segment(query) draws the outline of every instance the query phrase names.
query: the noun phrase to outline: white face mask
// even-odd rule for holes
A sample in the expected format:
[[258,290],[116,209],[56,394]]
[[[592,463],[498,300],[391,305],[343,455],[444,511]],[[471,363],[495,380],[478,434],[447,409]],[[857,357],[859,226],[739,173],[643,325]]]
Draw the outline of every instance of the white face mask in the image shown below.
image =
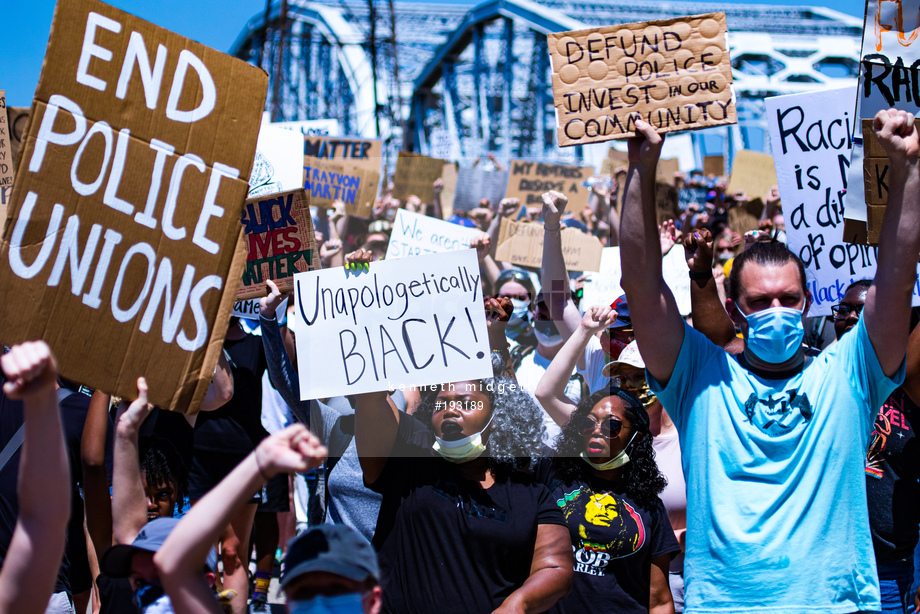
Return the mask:
[[626,464],[630,461],[627,451],[638,432],[639,431],[635,431],[629,441],[622,451],[613,458],[603,463],[596,463],[587,456],[584,451],[580,453],[581,458],[596,470],[603,471],[618,468]]
[[476,459],[480,457],[486,449],[486,445],[482,442],[482,433],[491,425],[492,417],[490,417],[489,422],[482,430],[467,437],[452,441],[447,441],[439,437],[435,436],[436,442],[431,447],[444,459],[458,464],[468,462]]
[[555,347],[563,342],[562,336],[558,331],[553,321],[549,320],[537,320],[534,326],[534,333],[538,343],[546,347]]

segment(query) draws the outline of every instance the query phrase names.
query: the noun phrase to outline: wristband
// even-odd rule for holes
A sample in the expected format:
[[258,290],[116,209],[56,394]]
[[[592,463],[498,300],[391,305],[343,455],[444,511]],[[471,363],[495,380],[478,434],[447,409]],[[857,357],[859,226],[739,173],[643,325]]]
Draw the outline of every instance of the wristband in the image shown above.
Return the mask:
[[713,278],[712,269],[704,272],[699,272],[691,270],[689,272],[689,279],[696,281],[701,281],[708,280]]
[[544,224],[544,231],[547,232],[553,233],[558,232],[561,230],[561,225],[554,228],[547,228]]

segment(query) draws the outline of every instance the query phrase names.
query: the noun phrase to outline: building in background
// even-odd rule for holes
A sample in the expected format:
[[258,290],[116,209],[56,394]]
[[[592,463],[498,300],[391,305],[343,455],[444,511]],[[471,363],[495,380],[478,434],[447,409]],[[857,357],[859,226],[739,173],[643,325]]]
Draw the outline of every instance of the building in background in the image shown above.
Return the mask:
[[266,109],[274,121],[337,120],[342,134],[384,138],[386,163],[392,168],[397,150],[404,149],[467,163],[493,151],[501,162],[512,158],[595,162],[607,152],[608,144],[560,149],[556,146],[547,33],[719,11],[726,12],[739,122],[737,126],[686,133],[673,141],[683,143],[698,168],[704,155],[724,155],[730,161],[738,148],[770,151],[763,101],[766,97],[856,84],[863,20],[824,8],[626,0],[621,3],[593,0],[488,0],[477,5],[363,0],[276,0],[248,22],[229,52],[265,69],[271,76]]

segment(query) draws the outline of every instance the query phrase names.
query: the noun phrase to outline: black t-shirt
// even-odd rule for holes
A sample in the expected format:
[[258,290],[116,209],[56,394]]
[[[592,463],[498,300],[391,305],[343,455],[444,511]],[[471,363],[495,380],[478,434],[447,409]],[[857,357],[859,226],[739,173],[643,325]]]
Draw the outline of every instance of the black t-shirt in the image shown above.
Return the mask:
[[870,441],[866,465],[868,506],[870,525],[876,557],[879,562],[892,562],[911,559],[918,540],[918,524],[920,520],[920,464],[920,441],[916,440],[912,422],[920,418],[920,409],[910,399],[902,388],[898,388],[886,401],[878,414]]
[[[77,493],[77,485],[82,473],[81,469],[80,444],[83,427],[90,397],[82,393],[74,393],[67,397],[61,405],[62,424],[70,467],[72,492]],[[7,554],[18,516],[18,474],[21,451],[21,446],[10,458],[0,472],[0,568]],[[0,391],[0,451],[4,448],[23,423],[23,405],[21,401],[11,400]],[[65,552],[54,588],[54,592],[70,591],[69,573],[71,565]],[[82,526],[82,518],[78,521]],[[72,522],[78,522],[72,517]]]
[[[194,430],[183,414],[158,408],[154,408],[142,425],[139,434],[139,438],[152,437],[162,438],[171,442],[182,459],[187,469],[191,466],[194,446]],[[199,414],[199,420],[206,413]]]
[[134,595],[129,580],[125,578],[114,578],[100,573],[96,579],[100,597],[100,614],[133,614],[139,611],[133,599]]
[[573,589],[569,595],[558,603],[551,611],[558,614],[594,612],[601,603],[605,612],[647,614],[649,608],[651,564],[653,559],[666,554],[674,556],[681,551],[660,498],[648,507],[641,507],[624,494],[616,483],[592,477],[569,484],[556,484],[551,495],[563,512],[572,538],[575,560]]
[[201,412],[198,416],[194,431],[194,449],[200,450],[245,455],[252,451],[267,434],[261,424],[262,376],[267,366],[261,338],[247,334],[239,340],[226,340],[224,346],[230,358],[230,364],[234,379],[234,397],[223,406],[213,411]]
[[565,524],[546,486],[522,475],[500,482],[485,490],[477,483],[464,478],[454,464],[432,455],[433,436],[425,426],[410,416],[402,415],[393,454],[380,477],[372,486],[383,498],[373,543],[378,550],[382,576],[384,611],[421,614],[490,613],[529,577],[538,524]]

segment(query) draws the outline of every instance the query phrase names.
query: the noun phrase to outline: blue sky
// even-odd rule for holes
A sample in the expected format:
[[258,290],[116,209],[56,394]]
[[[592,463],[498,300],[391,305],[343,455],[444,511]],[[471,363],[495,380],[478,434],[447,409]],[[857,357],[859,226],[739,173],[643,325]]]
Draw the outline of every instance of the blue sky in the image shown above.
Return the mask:
[[[8,106],[29,106],[40,74],[54,9],[54,0],[12,0],[4,7],[3,34],[0,38],[0,89],[6,89]],[[264,0],[113,0],[110,4],[219,50],[227,52],[247,20],[264,9]],[[808,2],[812,6],[824,6],[861,18],[864,12],[864,2],[857,0]],[[757,4],[780,5],[800,5],[790,0],[762,0]],[[738,0],[722,0],[727,4],[746,4]],[[453,3],[474,5],[473,1],[461,0]]]

